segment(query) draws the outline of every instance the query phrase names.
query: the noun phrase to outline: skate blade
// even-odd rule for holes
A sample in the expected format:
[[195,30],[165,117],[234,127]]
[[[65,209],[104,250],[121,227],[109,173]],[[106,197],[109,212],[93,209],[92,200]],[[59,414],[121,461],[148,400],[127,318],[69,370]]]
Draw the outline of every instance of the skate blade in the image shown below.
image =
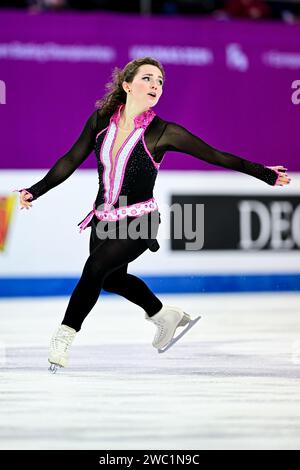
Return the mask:
[[190,320],[190,321],[185,329],[178,335],[169,342],[164,348],[158,349],[158,353],[162,353],[168,350],[169,349],[180,339],[198,322],[201,317],[202,316],[198,316],[197,318]]
[[55,374],[57,372],[58,368],[61,368],[61,366],[53,363],[51,363],[48,369],[52,374]]

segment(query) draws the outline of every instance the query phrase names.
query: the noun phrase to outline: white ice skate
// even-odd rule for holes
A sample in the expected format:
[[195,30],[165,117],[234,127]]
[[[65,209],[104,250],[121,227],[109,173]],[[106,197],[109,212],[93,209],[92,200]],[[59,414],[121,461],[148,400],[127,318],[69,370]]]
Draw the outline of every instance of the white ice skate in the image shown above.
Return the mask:
[[[170,306],[163,306],[160,311],[151,317],[146,314],[145,315],[146,320],[153,322],[157,327],[157,331],[154,339],[152,343],[153,346],[158,349],[158,353],[162,353],[170,348],[195,325],[195,323],[202,317],[200,316],[194,319],[191,319],[190,315],[186,313],[178,307]],[[187,325],[185,329],[178,335],[174,337],[177,328]]]
[[76,334],[76,330],[66,325],[60,325],[55,332],[52,337],[50,342],[49,355],[48,360],[50,363],[49,371],[56,374],[58,367],[66,367],[68,362],[68,351],[74,339]]

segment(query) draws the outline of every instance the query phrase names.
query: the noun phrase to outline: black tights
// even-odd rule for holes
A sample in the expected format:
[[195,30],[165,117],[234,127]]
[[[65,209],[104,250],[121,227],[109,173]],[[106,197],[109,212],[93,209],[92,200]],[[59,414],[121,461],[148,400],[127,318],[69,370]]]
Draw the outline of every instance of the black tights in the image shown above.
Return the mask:
[[161,302],[153,293],[142,280],[135,276],[127,273],[128,263],[139,257],[148,247],[146,241],[142,239],[133,240],[129,238],[123,239],[114,239],[108,238],[104,240],[98,239],[93,226],[90,241],[90,254],[85,264],[81,277],[72,294],[62,323],[71,327],[79,331],[84,320],[96,303],[102,288],[107,291],[118,294],[138,305],[146,311],[149,316],[152,316],[160,310],[162,306]]

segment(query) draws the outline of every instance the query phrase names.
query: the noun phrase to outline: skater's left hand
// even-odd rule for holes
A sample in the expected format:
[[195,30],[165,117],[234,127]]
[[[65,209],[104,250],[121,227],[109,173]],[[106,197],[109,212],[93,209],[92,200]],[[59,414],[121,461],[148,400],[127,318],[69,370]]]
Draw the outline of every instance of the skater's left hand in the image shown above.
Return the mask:
[[276,171],[279,176],[275,184],[275,186],[283,186],[290,183],[291,179],[286,172],[287,168],[284,167],[284,166],[278,165],[280,166],[269,166],[267,167],[275,171]]
[[20,193],[20,198],[21,210],[25,208],[28,210],[31,206],[32,208],[32,204],[30,201],[32,197],[31,196],[26,190],[22,190]]

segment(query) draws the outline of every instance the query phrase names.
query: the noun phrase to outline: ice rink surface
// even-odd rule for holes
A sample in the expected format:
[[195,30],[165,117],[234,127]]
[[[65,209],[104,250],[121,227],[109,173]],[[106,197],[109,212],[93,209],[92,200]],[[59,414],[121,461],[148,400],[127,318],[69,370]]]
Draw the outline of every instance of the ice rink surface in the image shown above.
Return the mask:
[[187,295],[159,296],[164,303],[181,307],[193,316],[202,315],[202,319],[174,347],[163,354],[158,354],[151,344],[156,328],[144,319],[143,309],[115,296],[102,296],[85,322],[72,347],[69,367],[58,371],[56,375],[48,373],[47,355],[49,339],[62,318],[69,298],[25,299],[1,299],[0,374],[0,449],[195,449],[300,449],[300,293],[265,294]]

